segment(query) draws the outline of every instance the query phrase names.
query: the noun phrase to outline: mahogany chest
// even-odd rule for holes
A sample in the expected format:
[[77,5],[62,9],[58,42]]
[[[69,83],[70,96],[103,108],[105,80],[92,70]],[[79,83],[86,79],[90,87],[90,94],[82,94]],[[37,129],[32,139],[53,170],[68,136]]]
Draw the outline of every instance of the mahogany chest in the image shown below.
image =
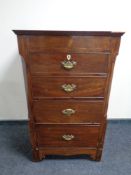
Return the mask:
[[47,155],[70,155],[87,154],[94,160],[99,160],[101,159],[107,120],[107,112],[109,96],[115,60],[118,53],[120,43],[120,39],[123,33],[119,32],[97,32],[75,31],[40,31],[18,30],[13,30],[17,35],[18,40],[19,52],[22,58],[28,104],[30,137],[32,148],[34,161],[39,161]]

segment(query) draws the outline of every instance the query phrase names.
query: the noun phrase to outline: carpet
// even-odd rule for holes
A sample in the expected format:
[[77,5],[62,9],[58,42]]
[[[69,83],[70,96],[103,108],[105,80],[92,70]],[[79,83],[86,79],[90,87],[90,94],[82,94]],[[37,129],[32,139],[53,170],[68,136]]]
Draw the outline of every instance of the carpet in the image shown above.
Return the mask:
[[0,127],[0,175],[59,175],[131,175],[131,121],[127,122],[121,121],[109,121],[108,123],[102,159],[100,162],[91,161],[85,155],[77,156],[63,157],[65,156],[47,156],[46,159],[36,163],[31,161],[32,157],[31,151],[31,147],[29,142],[27,122],[1,122]]

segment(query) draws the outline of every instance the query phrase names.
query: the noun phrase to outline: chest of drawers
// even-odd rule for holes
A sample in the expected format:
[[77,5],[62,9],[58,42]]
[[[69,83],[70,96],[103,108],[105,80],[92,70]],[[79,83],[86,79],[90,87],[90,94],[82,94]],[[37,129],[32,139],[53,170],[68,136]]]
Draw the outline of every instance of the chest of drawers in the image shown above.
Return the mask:
[[43,158],[47,155],[70,155],[87,154],[94,160],[101,160],[104,138],[106,127],[106,116],[107,110],[112,77],[115,60],[118,53],[120,43],[120,39],[123,33],[117,32],[106,32],[56,31],[43,31],[13,30],[17,35],[19,50],[19,52],[22,57],[23,66],[27,96],[29,116],[30,139],[32,145],[33,157],[35,161],[41,160]]

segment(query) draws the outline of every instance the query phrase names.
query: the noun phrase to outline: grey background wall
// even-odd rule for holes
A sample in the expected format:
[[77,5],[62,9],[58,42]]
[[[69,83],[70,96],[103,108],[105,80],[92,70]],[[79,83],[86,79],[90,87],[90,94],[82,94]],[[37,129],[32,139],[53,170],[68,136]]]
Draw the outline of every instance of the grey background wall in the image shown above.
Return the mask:
[[1,22],[0,31],[0,120],[27,119],[27,108],[24,88],[24,84],[21,64],[20,57],[18,53],[16,37],[11,30],[14,29],[22,29],[55,30],[100,30],[125,31],[126,33],[122,38],[121,46],[120,51],[116,64],[114,74],[110,99],[108,114],[108,118],[131,118],[131,95],[130,91],[131,87],[131,33],[130,18],[131,14],[130,7],[130,0],[98,0],[100,1],[94,0],[89,1],[87,0],[52,0],[24,0],[20,1],[16,0],[0,0],[0,24]]

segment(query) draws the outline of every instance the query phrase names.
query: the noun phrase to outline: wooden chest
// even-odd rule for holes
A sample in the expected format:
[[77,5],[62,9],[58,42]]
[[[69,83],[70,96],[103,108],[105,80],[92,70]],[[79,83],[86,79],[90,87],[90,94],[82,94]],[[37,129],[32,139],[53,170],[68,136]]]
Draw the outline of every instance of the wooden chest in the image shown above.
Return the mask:
[[107,111],[109,96],[115,60],[118,53],[120,43],[120,39],[123,33],[117,32],[99,32],[65,31],[43,31],[13,30],[17,35],[18,40],[19,52],[22,57],[26,91],[27,93],[29,117],[29,121],[30,135],[33,153],[33,157],[35,161],[41,160],[43,158],[47,155],[70,155],[87,154],[94,160],[100,160],[102,153],[107,117],[106,115]]

